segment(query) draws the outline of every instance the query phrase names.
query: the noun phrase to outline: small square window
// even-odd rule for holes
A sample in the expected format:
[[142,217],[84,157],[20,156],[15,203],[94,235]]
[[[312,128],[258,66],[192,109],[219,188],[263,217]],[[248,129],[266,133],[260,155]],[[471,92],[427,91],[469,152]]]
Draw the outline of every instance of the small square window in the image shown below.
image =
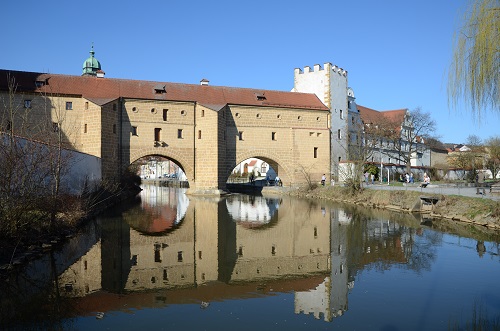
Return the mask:
[[314,147],[313,157],[316,158],[318,157],[318,147]]
[[86,123],[85,125],[84,123],[84,133],[87,133],[88,128]]
[[66,110],[72,110],[73,109],[72,104],[72,102],[66,102]]
[[272,140],[275,141],[276,139],[276,132],[272,132]]
[[31,108],[31,100],[24,100],[24,108]]
[[178,129],[178,139],[182,139],[183,137],[183,130],[182,129]]
[[137,126],[132,126],[131,129],[132,136],[138,136],[138,130]]
[[202,134],[201,130],[198,130],[198,139],[201,139]]
[[239,131],[239,140],[243,140],[243,131]]
[[168,115],[168,109],[163,109],[163,121],[167,121]]
[[88,110],[89,108],[89,103],[87,102],[85,102],[85,110]]

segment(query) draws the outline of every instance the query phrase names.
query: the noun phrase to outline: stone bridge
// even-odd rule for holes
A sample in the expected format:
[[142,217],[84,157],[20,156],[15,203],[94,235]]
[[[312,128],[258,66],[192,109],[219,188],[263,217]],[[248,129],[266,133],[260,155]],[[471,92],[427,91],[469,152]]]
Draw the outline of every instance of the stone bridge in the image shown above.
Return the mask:
[[[312,181],[320,181],[322,174],[330,174],[330,149],[329,110],[315,94],[254,89],[211,86],[203,79],[200,85],[115,79],[98,76],[75,76],[30,72],[0,70],[0,94],[7,101],[10,94],[14,94],[14,102],[24,114],[22,119],[35,123],[43,123],[25,134],[50,143],[61,141],[69,148],[101,159],[101,178],[117,182],[124,170],[140,158],[153,155],[166,157],[180,166],[187,176],[192,194],[219,194],[226,190],[226,182],[234,167],[246,159],[253,157],[261,159],[269,164],[277,173],[285,186],[293,186]],[[24,124],[21,119],[13,123],[2,120],[2,127],[14,127],[17,133]],[[15,92],[9,92],[9,78],[15,78]],[[3,107],[4,114],[10,110]]]

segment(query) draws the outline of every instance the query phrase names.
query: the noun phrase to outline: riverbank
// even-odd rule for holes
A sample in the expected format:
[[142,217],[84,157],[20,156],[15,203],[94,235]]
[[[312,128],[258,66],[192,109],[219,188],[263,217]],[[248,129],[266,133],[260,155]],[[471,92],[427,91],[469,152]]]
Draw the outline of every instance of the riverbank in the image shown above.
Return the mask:
[[[315,199],[323,199],[375,208],[391,210],[402,212],[426,212],[430,218],[438,218],[484,226],[490,229],[500,230],[500,202],[496,199],[485,199],[480,195],[476,197],[454,194],[445,194],[437,192],[423,192],[419,190],[409,190],[403,187],[386,187],[382,189],[375,186],[353,194],[346,187],[334,186],[320,186],[312,190],[304,188],[290,189],[271,188],[262,192],[264,194],[284,194]],[[435,202],[435,204],[427,204],[425,200]],[[420,198],[428,198],[423,200]]]
[[87,198],[74,199],[74,205],[68,207],[66,211],[58,213],[55,222],[54,227],[50,228],[34,219],[29,231],[20,231],[14,235],[10,236],[0,236],[0,279],[7,274],[14,268],[22,265],[31,260],[41,256],[45,253],[61,245],[76,234],[81,226],[107,209],[123,201],[131,198],[137,195],[141,189],[137,186],[130,185],[127,189],[123,189],[112,192],[105,190],[96,191],[91,197]]

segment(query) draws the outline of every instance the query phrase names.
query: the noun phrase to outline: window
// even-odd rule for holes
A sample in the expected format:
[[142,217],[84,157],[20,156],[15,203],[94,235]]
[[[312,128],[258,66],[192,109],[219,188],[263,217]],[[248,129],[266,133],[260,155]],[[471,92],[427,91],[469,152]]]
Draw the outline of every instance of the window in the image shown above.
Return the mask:
[[261,165],[261,173],[266,173],[267,171],[267,163],[265,162],[264,161]]
[[73,109],[72,104],[72,102],[66,102],[66,110],[72,110]]
[[24,108],[31,108],[31,100],[24,100]]
[[[85,102],[85,110],[88,110],[89,108],[89,103],[87,102]],[[113,106],[115,106],[114,104]]]
[[183,253],[182,251],[178,251],[177,260],[178,262],[182,262],[183,260]]
[[314,147],[313,156],[315,158],[319,157],[318,156],[318,147]]
[[185,110],[181,110],[181,112],[180,112],[182,116],[186,116],[186,111]]
[[53,128],[53,132],[59,132],[59,124],[55,122],[52,123]]
[[342,136],[341,131],[339,128],[337,134],[338,135],[338,139],[342,139]]
[[275,141],[276,139],[276,132],[272,132],[272,140]]
[[163,121],[167,121],[168,115],[167,116],[168,112],[168,109],[163,109]]
[[183,137],[183,130],[182,129],[178,129],[178,139],[182,139]]
[[117,105],[115,104],[113,104],[113,111],[116,111],[117,109]]
[[161,141],[161,128],[155,128],[154,131],[154,141],[159,142],[157,141]]
[[84,133],[87,133],[87,124],[84,124]]
[[239,131],[238,136],[239,134],[239,140],[243,140],[243,131]]
[[132,126],[131,131],[131,132],[133,136],[138,136],[138,133],[137,126]]
[[201,117],[204,117],[205,115],[205,111],[203,108],[201,111]]
[[343,119],[343,110],[341,110],[339,111],[340,117],[340,119]]
[[152,108],[151,111],[152,114],[156,114],[157,112],[155,108]]
[[198,139],[201,139],[201,130],[198,130]]
[[112,130],[115,135],[116,133],[116,124],[113,124]]
[[161,244],[157,243],[155,244],[154,245],[154,261],[157,262],[162,262],[161,255]]

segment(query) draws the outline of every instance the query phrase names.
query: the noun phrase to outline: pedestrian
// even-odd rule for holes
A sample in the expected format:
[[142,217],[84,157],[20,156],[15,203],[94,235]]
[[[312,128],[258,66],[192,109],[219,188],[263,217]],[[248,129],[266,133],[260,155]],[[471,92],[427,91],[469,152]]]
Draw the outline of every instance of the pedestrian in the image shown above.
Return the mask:
[[372,186],[374,183],[374,178],[375,178],[374,174],[371,174],[371,178]]
[[365,181],[368,185],[368,179],[369,173],[367,172],[366,171],[364,175],[365,179]]
[[326,175],[324,173],[321,180],[321,185],[324,186],[325,186],[326,179]]
[[410,172],[410,183],[414,183],[414,179],[413,174],[414,173]]

